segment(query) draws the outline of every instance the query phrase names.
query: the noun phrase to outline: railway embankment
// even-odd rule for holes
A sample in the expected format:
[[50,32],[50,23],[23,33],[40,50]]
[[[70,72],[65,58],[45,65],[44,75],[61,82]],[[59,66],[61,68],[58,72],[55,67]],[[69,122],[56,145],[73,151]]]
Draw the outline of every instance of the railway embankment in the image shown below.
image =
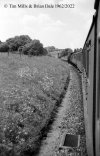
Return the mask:
[[81,77],[79,73],[78,73],[76,69],[69,65],[70,71],[70,80],[68,88],[65,96],[63,100],[56,116],[55,120],[51,126],[49,133],[48,132],[47,137],[42,140],[41,146],[39,152],[37,156],[64,156],[64,150],[59,151],[59,147],[61,143],[62,138],[65,132],[71,134],[81,135],[80,144],[80,148],[82,152],[83,156],[87,156],[86,144],[85,129],[84,118],[83,99],[82,88]]

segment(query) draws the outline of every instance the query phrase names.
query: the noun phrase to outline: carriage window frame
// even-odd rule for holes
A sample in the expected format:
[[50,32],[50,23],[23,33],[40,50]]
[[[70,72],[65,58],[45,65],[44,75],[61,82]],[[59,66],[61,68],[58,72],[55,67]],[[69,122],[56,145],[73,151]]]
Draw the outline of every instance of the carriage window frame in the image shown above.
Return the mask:
[[91,39],[87,42],[86,47],[87,45],[87,50],[86,59],[87,57],[86,62],[86,71],[88,80],[89,82],[89,60],[90,56],[88,55],[90,55],[91,47]]
[[97,119],[99,119],[100,121],[100,80],[99,82],[100,78],[100,37],[98,37],[98,72],[97,70],[98,74],[98,80],[97,84],[98,82],[97,88],[98,86],[97,92],[98,96],[97,94]]

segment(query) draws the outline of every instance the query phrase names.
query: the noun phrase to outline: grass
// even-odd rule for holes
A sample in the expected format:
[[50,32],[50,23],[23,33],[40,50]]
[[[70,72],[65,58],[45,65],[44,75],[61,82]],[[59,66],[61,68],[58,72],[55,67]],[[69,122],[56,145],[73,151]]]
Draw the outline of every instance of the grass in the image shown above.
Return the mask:
[[68,67],[65,63],[57,59],[48,56],[36,57],[20,56],[16,54],[11,54],[9,55],[2,53],[0,55],[0,155],[3,156],[5,155],[10,156],[16,156],[23,155],[22,152],[30,150],[34,151],[36,148],[36,143],[41,133],[41,130],[46,126],[49,121],[54,108],[56,103],[59,99],[64,89],[64,87],[69,76],[69,72]]

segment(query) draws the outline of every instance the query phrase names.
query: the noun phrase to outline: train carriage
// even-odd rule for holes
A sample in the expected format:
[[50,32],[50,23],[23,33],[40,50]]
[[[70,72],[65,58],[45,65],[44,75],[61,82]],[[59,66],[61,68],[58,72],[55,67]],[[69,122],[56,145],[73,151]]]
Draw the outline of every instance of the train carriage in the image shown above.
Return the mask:
[[95,2],[94,7],[96,11],[94,17],[93,15],[93,20],[88,34],[82,51],[81,53],[77,52],[70,55],[69,60],[69,62],[71,62],[81,70],[84,71],[83,74],[83,79],[85,79],[87,80],[83,82],[86,82],[85,87],[86,85],[86,100],[84,114],[85,119],[86,135],[87,148],[88,152],[88,156],[100,156],[100,0],[95,0]]
[[[87,37],[83,50],[83,64],[87,77],[87,82],[86,86],[87,86],[86,90],[87,96],[86,94],[87,101],[87,105],[86,109],[88,109],[84,112],[85,114],[85,121],[89,123],[87,124],[86,125],[86,136],[87,144],[88,154],[92,156],[93,156],[94,146],[94,117],[95,112],[94,111],[94,75],[95,69],[94,65],[95,59],[94,61],[95,53],[95,49],[94,51],[95,45],[95,39],[94,41],[95,33],[95,19],[93,16],[92,26],[91,24],[90,30]],[[86,121],[87,120],[89,121]]]

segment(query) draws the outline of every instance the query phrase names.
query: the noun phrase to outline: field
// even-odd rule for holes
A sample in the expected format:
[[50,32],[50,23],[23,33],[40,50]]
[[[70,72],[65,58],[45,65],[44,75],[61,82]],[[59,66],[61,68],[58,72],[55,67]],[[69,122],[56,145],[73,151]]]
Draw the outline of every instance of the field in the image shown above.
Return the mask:
[[69,77],[69,70],[67,64],[57,59],[48,56],[36,57],[20,56],[16,54],[11,54],[9,55],[2,53],[0,55],[0,155],[15,156],[23,155],[22,152],[29,150],[35,150],[37,141],[40,135],[43,128],[48,123],[51,114],[54,108],[56,103],[59,99],[62,92],[63,92],[66,81]]

